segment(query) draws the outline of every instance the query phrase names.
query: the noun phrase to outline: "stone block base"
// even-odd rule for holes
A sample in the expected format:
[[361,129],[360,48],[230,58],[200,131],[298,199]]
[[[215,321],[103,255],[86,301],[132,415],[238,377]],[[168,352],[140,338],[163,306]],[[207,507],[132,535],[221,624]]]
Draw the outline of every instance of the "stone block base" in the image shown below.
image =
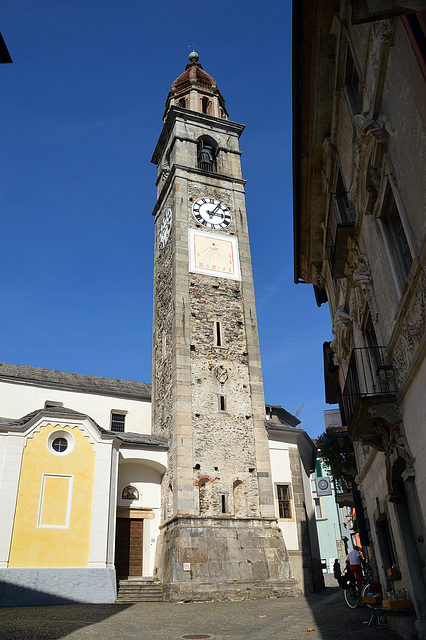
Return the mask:
[[43,569],[9,568],[0,570],[0,606],[26,606],[85,603],[112,603],[116,601],[117,593],[115,569],[82,569],[55,568]]
[[230,582],[226,581],[215,583],[208,582],[204,583],[200,582],[192,583],[176,583],[167,585],[163,585],[164,596],[167,601],[174,602],[181,602],[215,600],[213,601],[226,600],[239,600],[254,599],[270,597],[278,597],[299,595],[300,591],[294,579],[275,581],[270,580],[264,581],[234,581]]
[[301,593],[301,586],[294,578],[282,534],[275,520],[262,518],[237,518],[226,516],[212,517],[176,516],[162,526],[157,545],[154,579],[159,579],[163,584],[165,596],[170,601],[187,600],[215,600],[227,598],[253,598],[284,595],[297,595]]

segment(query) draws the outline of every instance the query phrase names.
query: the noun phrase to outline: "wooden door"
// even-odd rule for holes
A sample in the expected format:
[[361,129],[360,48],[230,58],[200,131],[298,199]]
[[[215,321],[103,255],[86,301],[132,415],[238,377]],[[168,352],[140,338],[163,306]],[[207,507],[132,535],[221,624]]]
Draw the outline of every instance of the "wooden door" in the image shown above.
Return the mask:
[[117,518],[115,562],[117,577],[142,577],[143,555],[143,519]]

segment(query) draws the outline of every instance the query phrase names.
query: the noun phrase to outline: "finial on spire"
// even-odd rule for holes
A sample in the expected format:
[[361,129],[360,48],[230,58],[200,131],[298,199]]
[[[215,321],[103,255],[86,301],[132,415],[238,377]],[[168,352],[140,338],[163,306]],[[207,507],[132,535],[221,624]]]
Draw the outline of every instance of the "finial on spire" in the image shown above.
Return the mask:
[[[192,47],[192,51],[189,55],[189,57],[190,63],[197,62],[199,58],[199,56],[197,52],[195,50],[195,44],[193,44]],[[188,49],[190,46],[192,45],[188,45]]]

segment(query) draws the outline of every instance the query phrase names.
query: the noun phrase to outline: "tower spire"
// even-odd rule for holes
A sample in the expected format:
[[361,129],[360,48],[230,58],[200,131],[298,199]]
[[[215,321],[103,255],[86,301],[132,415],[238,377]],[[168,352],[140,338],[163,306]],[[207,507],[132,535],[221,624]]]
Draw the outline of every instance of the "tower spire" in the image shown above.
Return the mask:
[[224,119],[228,119],[228,113],[225,106],[225,100],[220,92],[214,79],[208,74],[204,70],[202,66],[198,61],[200,56],[195,50],[195,45],[191,45],[193,49],[189,55],[189,61],[183,73],[173,82],[165,104],[165,111],[163,117],[163,121],[165,121],[170,110],[174,106]]

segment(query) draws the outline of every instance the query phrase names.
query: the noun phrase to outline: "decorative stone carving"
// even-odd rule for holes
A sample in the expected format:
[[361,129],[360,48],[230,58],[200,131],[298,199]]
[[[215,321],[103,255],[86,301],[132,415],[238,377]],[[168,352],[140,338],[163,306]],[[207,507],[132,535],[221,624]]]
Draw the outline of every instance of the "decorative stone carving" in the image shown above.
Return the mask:
[[413,301],[406,315],[400,334],[398,342],[393,352],[392,357],[395,372],[398,384],[401,384],[407,374],[415,352],[425,333],[426,305],[426,273],[422,270],[418,280],[418,284]]
[[228,372],[226,368],[222,365],[219,365],[214,368],[213,373],[216,378],[221,385],[224,385],[228,379]]
[[398,407],[395,403],[390,405],[379,405],[370,407],[369,411],[373,419],[380,418],[385,421],[391,425],[400,425],[402,422],[402,417]]
[[328,193],[330,189],[333,161],[334,160],[333,153],[333,146],[330,137],[325,137],[322,148],[323,151],[322,156],[322,188],[324,193]]
[[352,340],[353,336],[352,319],[341,305],[336,311],[333,318],[333,326],[332,330],[335,337],[331,342],[330,346],[334,351],[335,356],[334,361],[338,367],[342,361],[348,359],[352,348]]
[[391,434],[391,429],[385,427],[381,425],[376,427],[377,432],[381,438],[382,444],[381,448],[377,447],[379,450],[386,451],[389,449],[391,442],[392,439]]
[[387,43],[389,43],[393,34],[393,20],[389,19],[374,21],[371,33],[370,54],[368,58],[368,64],[365,76],[363,111],[364,115],[373,116],[376,97],[380,83],[380,78],[383,60],[386,57],[385,52]]
[[383,152],[388,139],[388,133],[383,125],[387,123],[387,119],[383,116],[376,121],[359,113],[354,119],[356,130],[356,140],[354,148],[354,157],[352,183],[349,191],[350,197],[356,211],[363,211],[367,213],[372,213],[381,181]]
[[139,493],[136,487],[129,485],[124,488],[122,492],[122,499],[129,500],[138,500],[139,498]]
[[230,191],[226,189],[222,189],[215,187],[211,185],[201,185],[198,183],[188,183],[188,193],[189,197],[195,200],[204,196],[208,195],[224,202],[232,208],[232,204],[231,195]]
[[309,277],[309,273],[307,256],[306,255],[302,253],[300,256],[300,280],[306,283],[310,282]]
[[352,294],[351,299],[350,314],[357,327],[361,329],[363,322],[363,318],[368,310],[376,330],[377,318],[378,314],[372,289],[372,278],[368,260],[366,256],[361,253],[357,245],[355,245],[352,254]]
[[318,269],[315,269],[314,273],[312,275],[312,284],[320,289],[325,289],[325,281],[321,273]]
[[418,12],[424,10],[424,0],[399,0],[396,2],[392,2],[381,0],[351,0],[351,22],[355,25],[362,23],[369,22],[381,16],[385,18],[391,13],[397,15],[409,12]]
[[396,404],[372,406],[369,410],[373,419],[381,420],[381,423],[376,426],[377,432],[380,436],[383,445],[378,449],[384,451],[387,459],[388,481],[391,476],[391,468],[399,456],[405,460],[406,468],[403,475],[403,479],[409,481],[413,480],[415,473],[414,465],[415,459],[411,451],[406,437],[401,432],[403,423],[401,414]]
[[348,283],[347,278],[340,278],[337,282],[336,303],[338,307],[344,307],[346,308],[348,300],[347,301],[348,287]]
[[415,459],[411,452],[408,442],[405,436],[396,436],[395,440],[396,446],[401,453],[406,462],[406,468],[405,473],[407,477],[403,479],[411,480],[415,475],[414,465]]
[[362,442],[369,445],[378,451],[385,452],[387,457],[394,455],[395,449],[396,438],[400,436],[400,429],[402,422],[402,418],[396,403],[387,405],[376,405],[369,407],[369,412],[371,416],[371,420],[367,431],[362,438]]

